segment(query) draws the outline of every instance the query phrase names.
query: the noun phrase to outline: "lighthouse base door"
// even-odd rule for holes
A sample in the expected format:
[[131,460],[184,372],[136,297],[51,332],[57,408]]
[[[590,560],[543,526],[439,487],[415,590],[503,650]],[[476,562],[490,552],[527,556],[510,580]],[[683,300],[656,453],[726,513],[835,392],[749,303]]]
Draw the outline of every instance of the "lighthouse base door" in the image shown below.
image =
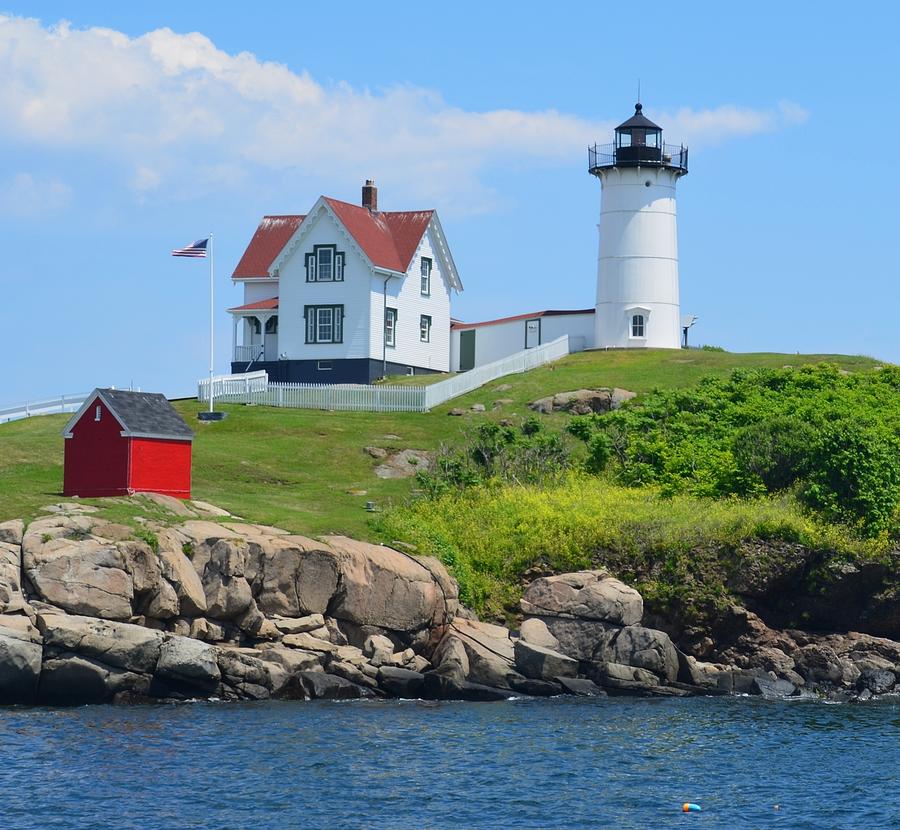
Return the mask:
[[539,346],[541,342],[541,321],[539,317],[535,319],[526,320],[525,325],[525,349],[530,349]]

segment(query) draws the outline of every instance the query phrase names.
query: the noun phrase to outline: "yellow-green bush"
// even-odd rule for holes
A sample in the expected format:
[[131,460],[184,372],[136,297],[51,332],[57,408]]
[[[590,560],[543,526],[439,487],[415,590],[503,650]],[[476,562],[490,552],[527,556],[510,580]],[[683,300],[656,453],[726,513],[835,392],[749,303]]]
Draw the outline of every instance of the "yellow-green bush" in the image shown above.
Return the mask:
[[857,559],[877,556],[889,548],[887,536],[862,541],[841,526],[827,524],[810,515],[789,494],[753,499],[705,499],[683,495],[665,498],[654,488],[626,488],[589,475],[572,474],[555,486],[486,485],[432,499],[423,499],[383,514],[377,527],[383,538],[403,540],[449,564],[459,582],[463,601],[483,614],[496,617],[515,612],[525,573],[536,564],[555,573],[607,565],[651,595],[661,599],[679,593],[684,601],[714,603],[725,596],[720,550],[730,549],[749,538],[797,542],[814,549],[831,551]]

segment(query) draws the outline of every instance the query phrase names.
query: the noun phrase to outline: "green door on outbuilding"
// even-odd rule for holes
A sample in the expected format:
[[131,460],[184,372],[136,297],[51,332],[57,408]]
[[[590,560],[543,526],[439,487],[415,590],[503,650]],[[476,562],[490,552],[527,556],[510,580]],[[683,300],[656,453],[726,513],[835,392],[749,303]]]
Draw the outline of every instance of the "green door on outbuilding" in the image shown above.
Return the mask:
[[466,371],[475,367],[475,340],[476,330],[474,329],[460,331],[460,356],[459,371]]

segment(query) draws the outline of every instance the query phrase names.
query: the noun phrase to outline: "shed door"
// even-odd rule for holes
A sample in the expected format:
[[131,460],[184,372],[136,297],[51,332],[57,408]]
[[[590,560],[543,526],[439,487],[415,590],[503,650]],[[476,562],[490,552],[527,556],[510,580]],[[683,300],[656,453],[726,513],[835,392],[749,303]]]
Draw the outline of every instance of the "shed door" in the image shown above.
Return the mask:
[[540,318],[526,320],[526,325],[525,348],[529,349],[540,345],[541,339]]
[[475,367],[475,340],[476,330],[474,329],[460,331],[460,358],[459,367],[460,371],[467,371]]

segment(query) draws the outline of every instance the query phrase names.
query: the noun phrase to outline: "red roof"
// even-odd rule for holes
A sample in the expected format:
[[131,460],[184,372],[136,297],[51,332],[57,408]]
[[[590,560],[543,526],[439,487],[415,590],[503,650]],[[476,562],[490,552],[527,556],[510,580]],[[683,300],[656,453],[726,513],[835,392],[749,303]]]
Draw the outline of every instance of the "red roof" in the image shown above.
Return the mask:
[[278,255],[304,219],[304,215],[268,215],[263,217],[251,241],[234,271],[232,279],[240,279],[268,277],[270,265]]
[[324,197],[325,201],[375,266],[399,272],[405,272],[433,215],[433,210],[409,212],[374,212],[364,207]]
[[527,314],[522,314],[508,317],[473,323],[466,323],[456,320],[451,320],[451,328],[460,330],[469,329],[523,320],[554,316],[574,315],[585,314],[593,314],[597,312],[595,308],[587,309],[565,310],[545,310]]
[[279,299],[277,297],[267,299],[247,304],[227,310],[231,311],[258,310],[265,310],[278,309],[279,305]]
[[[434,214],[434,210],[403,212],[372,212],[367,208],[326,197],[322,197],[375,267],[405,273]],[[264,216],[232,276],[235,280],[269,277],[269,268],[306,217],[302,215]]]

